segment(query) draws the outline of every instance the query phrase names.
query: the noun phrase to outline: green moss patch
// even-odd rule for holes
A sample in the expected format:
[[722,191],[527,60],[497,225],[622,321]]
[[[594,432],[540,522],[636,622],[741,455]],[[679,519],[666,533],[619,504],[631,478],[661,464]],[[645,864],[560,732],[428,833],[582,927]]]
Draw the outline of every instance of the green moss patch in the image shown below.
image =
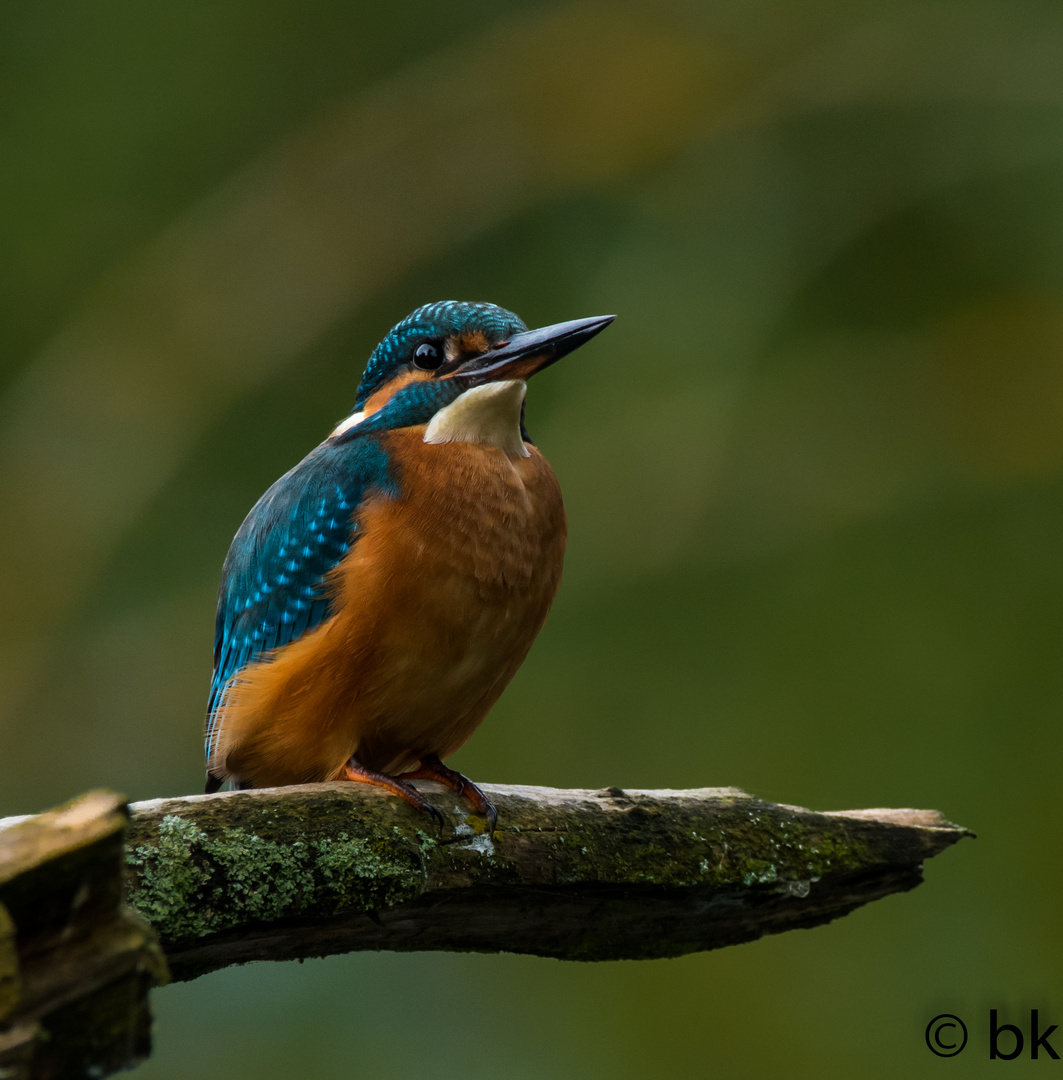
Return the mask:
[[173,815],[162,818],[155,842],[140,844],[126,852],[130,875],[128,901],[152,923],[163,942],[205,936],[250,923],[267,923],[303,915],[375,910],[414,898],[424,889],[424,871],[420,852],[406,843],[351,837],[342,832],[334,838],[284,843],[264,839],[240,826],[209,833],[191,822]]

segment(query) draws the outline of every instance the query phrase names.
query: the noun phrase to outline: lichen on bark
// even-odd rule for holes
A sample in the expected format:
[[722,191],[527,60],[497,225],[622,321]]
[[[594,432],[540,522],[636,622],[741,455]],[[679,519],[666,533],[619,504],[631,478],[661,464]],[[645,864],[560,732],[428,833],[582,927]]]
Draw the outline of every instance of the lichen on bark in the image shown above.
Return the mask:
[[127,849],[126,862],[131,871],[128,901],[150,920],[163,942],[210,935],[247,923],[266,923],[310,913],[335,914],[345,911],[371,911],[414,898],[423,890],[424,878],[421,856],[398,837],[394,843],[341,833],[331,837],[285,842],[265,838],[239,825],[208,831],[192,821],[171,813],[160,820],[154,840],[140,843]]

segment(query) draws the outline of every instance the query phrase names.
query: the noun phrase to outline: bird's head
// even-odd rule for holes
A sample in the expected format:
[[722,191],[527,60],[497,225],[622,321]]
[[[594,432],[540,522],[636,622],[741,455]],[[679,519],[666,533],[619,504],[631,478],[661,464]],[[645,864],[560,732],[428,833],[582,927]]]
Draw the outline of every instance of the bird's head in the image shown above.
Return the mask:
[[515,410],[513,428],[520,422],[526,379],[585,343],[613,321],[614,315],[571,321],[529,331],[518,315],[492,304],[448,301],[423,305],[392,328],[371,355],[357,393],[354,411],[332,432],[332,441],[342,441],[368,430],[385,430],[427,424],[426,441],[496,441],[492,433]]

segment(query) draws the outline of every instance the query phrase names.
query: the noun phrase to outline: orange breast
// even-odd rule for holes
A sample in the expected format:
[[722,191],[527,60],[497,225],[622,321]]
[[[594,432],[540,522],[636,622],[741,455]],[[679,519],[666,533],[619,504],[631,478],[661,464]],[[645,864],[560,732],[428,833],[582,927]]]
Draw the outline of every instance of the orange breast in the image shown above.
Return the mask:
[[370,498],[359,515],[360,539],[332,577],[336,600],[334,616],[267,662],[246,667],[225,704],[217,764],[229,773],[258,786],[335,778],[351,755],[373,770],[395,773],[414,767],[421,757],[434,752],[444,759],[468,739],[520,666],[545,619],[560,580],[566,532],[565,514],[556,477],[537,449],[514,461],[494,446],[468,443],[424,444],[422,427],[390,433],[384,440],[391,459],[399,464],[401,499]]

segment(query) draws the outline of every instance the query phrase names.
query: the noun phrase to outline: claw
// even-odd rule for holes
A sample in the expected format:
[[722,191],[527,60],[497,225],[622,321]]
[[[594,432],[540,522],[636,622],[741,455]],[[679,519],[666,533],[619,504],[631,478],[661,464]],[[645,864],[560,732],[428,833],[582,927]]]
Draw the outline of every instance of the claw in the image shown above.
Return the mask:
[[352,756],[344,766],[344,778],[353,782],[365,783],[380,787],[397,796],[420,812],[429,814],[435,821],[441,834],[446,826],[442,813],[415,788],[403,779],[390,776],[366,768]]
[[487,833],[493,833],[497,822],[498,813],[497,809],[476,784],[460,773],[444,765],[436,755],[427,755],[422,759],[418,768],[402,775],[401,780],[406,781],[413,779],[427,779],[439,782],[467,799],[474,809],[485,816]]
[[445,820],[441,811],[433,804],[425,799],[423,808],[425,812],[429,813],[435,821],[441,835],[445,829]]

